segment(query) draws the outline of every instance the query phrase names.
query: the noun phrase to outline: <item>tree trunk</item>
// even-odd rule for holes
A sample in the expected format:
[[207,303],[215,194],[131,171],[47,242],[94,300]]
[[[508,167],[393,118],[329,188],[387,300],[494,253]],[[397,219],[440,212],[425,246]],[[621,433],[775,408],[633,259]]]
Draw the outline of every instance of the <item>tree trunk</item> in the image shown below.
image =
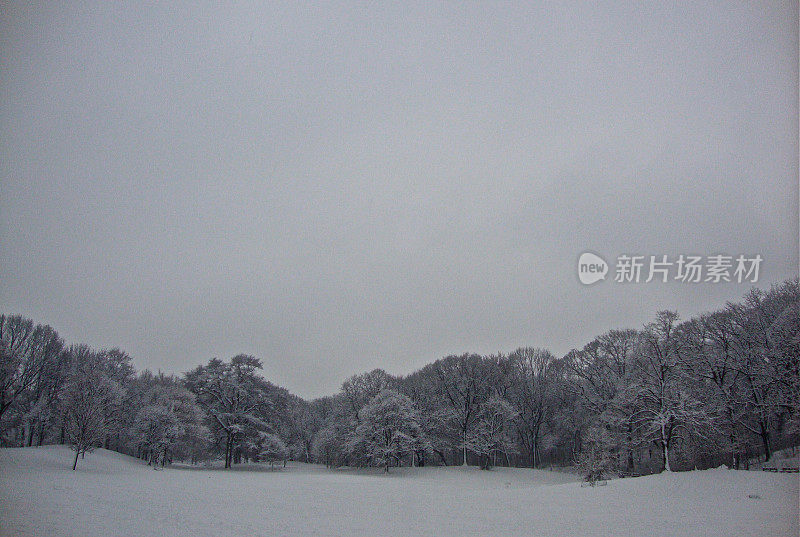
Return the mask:
[[76,469],[78,458],[79,452],[77,449],[76,452],[75,457],[72,469],[73,471]]
[[24,424],[23,446],[30,447],[32,444],[32,431],[33,427],[31,425],[30,420],[25,419]]
[[232,437],[231,433],[227,433],[226,438],[225,444],[224,459],[224,468],[231,468],[232,444]]
[[463,466],[467,466],[467,449],[466,445],[467,439],[467,432],[465,428],[462,433],[464,445],[463,448]]
[[632,442],[632,424],[628,421],[628,425],[627,438],[626,436],[627,442],[627,470],[632,472],[634,465],[633,452],[631,448]]
[[669,441],[666,435],[665,426],[663,423],[661,426],[661,441],[660,441],[662,452],[663,464],[662,471],[671,472],[671,469],[669,459]]
[[764,422],[760,422],[760,434],[765,454],[765,462],[769,461],[772,455],[770,438],[770,434],[768,428]]

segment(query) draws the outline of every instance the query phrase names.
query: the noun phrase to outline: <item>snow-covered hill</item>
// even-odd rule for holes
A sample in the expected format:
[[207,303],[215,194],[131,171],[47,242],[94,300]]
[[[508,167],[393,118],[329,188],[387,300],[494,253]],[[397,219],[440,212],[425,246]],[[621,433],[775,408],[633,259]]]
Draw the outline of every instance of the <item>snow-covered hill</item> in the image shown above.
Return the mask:
[[71,453],[66,447],[49,447],[0,450],[0,535],[31,536],[161,535],[188,536],[322,535],[484,535],[677,536],[798,535],[798,475],[724,470],[680,473],[611,481],[606,487],[582,487],[567,474],[521,469],[497,469],[487,473],[473,468],[395,469],[392,474],[349,470],[332,471],[313,465],[294,464],[274,472],[258,467],[235,471],[172,468],[157,472],[133,458],[103,450],[88,455],[71,472]]

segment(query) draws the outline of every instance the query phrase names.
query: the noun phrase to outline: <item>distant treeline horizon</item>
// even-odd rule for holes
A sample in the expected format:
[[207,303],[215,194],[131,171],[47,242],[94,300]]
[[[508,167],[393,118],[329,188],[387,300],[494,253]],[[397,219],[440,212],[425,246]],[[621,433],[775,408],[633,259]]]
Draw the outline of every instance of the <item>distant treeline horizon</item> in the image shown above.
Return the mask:
[[800,442],[800,286],[795,278],[765,290],[752,289],[739,301],[683,321],[675,311],[660,311],[643,328],[610,330],[560,357],[538,347],[521,347],[508,354],[479,355],[470,353],[443,357],[407,375],[392,375],[379,369],[347,377],[338,393],[306,400],[260,376],[261,360],[241,353],[227,361],[215,358],[178,376],[135,370],[131,356],[118,348],[97,350],[82,344],[66,344],[54,329],[19,315],[0,315],[0,445],[6,447],[69,443],[77,456],[100,446],[164,465],[176,460],[199,462],[220,458],[226,468],[245,461],[276,461],[290,459],[336,466],[378,466],[475,464],[487,469],[495,465],[520,466],[575,465],[588,476],[610,471],[625,475],[726,464],[737,469],[756,455],[768,460],[775,450]]

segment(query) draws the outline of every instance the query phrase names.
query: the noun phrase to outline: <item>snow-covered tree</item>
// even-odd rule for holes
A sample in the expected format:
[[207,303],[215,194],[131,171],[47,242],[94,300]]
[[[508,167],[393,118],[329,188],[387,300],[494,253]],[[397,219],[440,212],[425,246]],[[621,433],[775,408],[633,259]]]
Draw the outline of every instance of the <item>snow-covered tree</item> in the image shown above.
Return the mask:
[[328,467],[333,467],[338,454],[338,446],[342,445],[338,441],[335,429],[329,425],[318,430],[313,437],[311,451],[315,461],[324,464]]
[[424,447],[424,440],[419,422],[419,417],[413,401],[406,396],[394,390],[385,389],[372,398],[361,410],[361,419],[348,443],[348,448],[350,452],[364,455],[373,465],[383,465],[387,473],[393,461],[398,463],[403,455]]
[[133,436],[148,455],[148,463],[156,466],[160,462],[162,466],[166,463],[169,450],[174,446],[185,431],[177,416],[166,406],[152,404],[143,408],[138,412],[131,432]]
[[225,468],[230,468],[234,462],[237,462],[243,448],[262,431],[267,431],[270,427],[270,422],[276,420],[274,413],[275,403],[272,396],[277,388],[255,374],[257,369],[261,369],[261,362],[252,356],[244,355],[236,355],[229,364],[217,359],[212,359],[207,366],[201,366],[186,374],[185,384],[197,397],[198,403],[204,408],[211,418],[212,424],[222,438]]
[[266,432],[260,432],[259,438],[253,446],[260,460],[264,460],[270,463],[270,467],[274,469],[274,462],[281,460],[285,460],[288,455],[287,446],[279,436],[275,434]]
[[469,449],[480,456],[480,469],[488,470],[495,463],[498,455],[506,456],[516,451],[510,434],[511,425],[517,413],[509,402],[497,395],[493,395],[482,406],[475,424],[469,434],[467,441]]
[[68,382],[64,391],[62,402],[67,439],[75,452],[75,457],[72,470],[76,469],[78,457],[90,452],[104,441],[108,428],[106,416],[107,408],[115,396],[113,385],[98,366],[98,355],[85,346],[73,346],[70,351],[73,361]]
[[146,382],[146,386],[137,401],[139,408],[128,431],[128,436],[136,448],[137,453],[154,465],[160,462],[162,466],[175,457],[197,459],[210,441],[210,434],[204,423],[205,414],[196,402],[195,396],[185,388],[173,377],[160,375],[156,377],[150,376]]

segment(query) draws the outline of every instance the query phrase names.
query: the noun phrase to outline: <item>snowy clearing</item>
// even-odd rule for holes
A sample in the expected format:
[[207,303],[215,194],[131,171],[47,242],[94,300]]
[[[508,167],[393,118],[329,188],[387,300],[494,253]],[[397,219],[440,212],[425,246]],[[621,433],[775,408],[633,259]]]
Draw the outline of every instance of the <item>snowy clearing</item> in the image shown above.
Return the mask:
[[582,487],[567,473],[498,468],[487,473],[474,468],[394,469],[389,476],[376,471],[328,470],[320,466],[291,463],[288,468],[274,471],[261,467],[229,470],[170,468],[159,472],[130,457],[103,450],[88,454],[72,473],[70,449],[59,446],[0,450],[0,536],[172,535],[179,536],[334,535],[428,535],[447,536],[490,535],[693,536],[798,535],[798,475],[718,469],[611,481],[606,487]]

